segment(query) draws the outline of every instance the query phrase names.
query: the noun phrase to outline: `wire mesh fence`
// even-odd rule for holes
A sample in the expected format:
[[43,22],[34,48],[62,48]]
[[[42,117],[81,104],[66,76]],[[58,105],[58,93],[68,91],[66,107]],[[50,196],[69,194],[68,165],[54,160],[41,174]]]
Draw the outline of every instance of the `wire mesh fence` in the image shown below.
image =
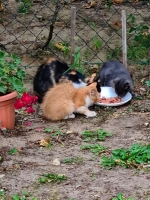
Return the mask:
[[118,59],[122,61],[122,30],[121,11],[126,10],[127,40],[127,53],[128,63],[134,63],[142,65],[149,64],[150,36],[150,17],[149,13],[150,9],[150,1],[146,0],[100,0],[88,0],[90,1],[83,0],[12,0],[4,1],[0,1],[0,49],[10,53],[14,53],[22,57],[22,62],[24,66],[36,66],[46,58],[53,56],[66,61],[67,63],[71,62],[72,53],[71,48],[71,7],[74,6],[76,10],[75,29],[75,57],[80,59],[81,63],[88,65],[99,64],[109,59]]

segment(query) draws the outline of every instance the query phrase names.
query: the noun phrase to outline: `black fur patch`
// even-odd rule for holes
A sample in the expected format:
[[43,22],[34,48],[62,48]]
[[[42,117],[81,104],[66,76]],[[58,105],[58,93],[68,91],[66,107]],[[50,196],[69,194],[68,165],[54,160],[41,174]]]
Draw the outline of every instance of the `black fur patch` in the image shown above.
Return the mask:
[[35,93],[38,97],[38,102],[42,102],[42,100],[46,92],[52,87],[60,82],[68,82],[70,81],[74,83],[78,84],[82,81],[84,82],[86,77],[76,70],[71,70],[68,65],[64,62],[58,61],[60,60],[56,60],[52,59],[50,63],[44,64],[41,65],[38,69],[34,78],[33,83],[33,89]]

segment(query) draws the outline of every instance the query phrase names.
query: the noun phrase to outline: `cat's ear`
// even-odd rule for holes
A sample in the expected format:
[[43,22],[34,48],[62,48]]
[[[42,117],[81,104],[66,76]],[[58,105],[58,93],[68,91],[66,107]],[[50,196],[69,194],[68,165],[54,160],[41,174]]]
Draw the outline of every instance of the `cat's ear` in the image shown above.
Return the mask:
[[97,91],[95,90],[97,89],[92,89],[90,92],[90,93],[91,96],[95,96]]

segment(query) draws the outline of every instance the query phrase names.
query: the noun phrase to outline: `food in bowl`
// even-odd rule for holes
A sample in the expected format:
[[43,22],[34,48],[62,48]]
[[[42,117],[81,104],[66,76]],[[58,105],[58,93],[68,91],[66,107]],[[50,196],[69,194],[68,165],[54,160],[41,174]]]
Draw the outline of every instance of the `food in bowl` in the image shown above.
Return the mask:
[[111,104],[115,103],[119,103],[123,101],[122,100],[121,98],[117,96],[118,97],[113,97],[107,98],[103,97],[99,98],[99,102],[98,100],[99,103],[104,103],[108,104],[113,103]]

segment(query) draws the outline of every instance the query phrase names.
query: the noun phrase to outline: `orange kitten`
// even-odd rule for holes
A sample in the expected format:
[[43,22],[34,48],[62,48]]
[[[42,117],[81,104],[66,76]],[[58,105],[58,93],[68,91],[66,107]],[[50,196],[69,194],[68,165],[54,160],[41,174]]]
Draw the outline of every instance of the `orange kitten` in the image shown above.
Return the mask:
[[41,109],[43,110],[43,114],[45,118],[52,120],[58,120],[70,118],[74,118],[76,116],[72,113],[74,112],[79,113],[86,115],[86,117],[92,117],[96,116],[96,112],[92,111],[89,110],[88,107],[97,102],[99,98],[99,94],[96,89],[97,83],[95,82],[83,88],[77,88],[79,89],[74,88],[72,83],[69,83],[59,84],[49,90],[44,97],[43,102],[41,105]]

